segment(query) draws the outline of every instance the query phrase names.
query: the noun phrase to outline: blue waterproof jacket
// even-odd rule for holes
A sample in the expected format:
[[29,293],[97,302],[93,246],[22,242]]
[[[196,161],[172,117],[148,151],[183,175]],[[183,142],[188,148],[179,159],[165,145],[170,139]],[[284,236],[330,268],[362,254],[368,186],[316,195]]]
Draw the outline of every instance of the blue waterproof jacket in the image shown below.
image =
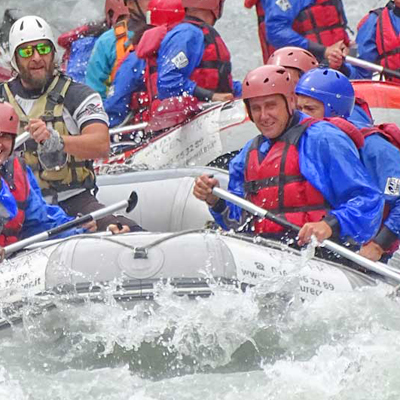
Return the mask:
[[[204,34],[199,28],[189,23],[181,23],[169,31],[161,43],[157,58],[158,72],[158,77],[157,86],[159,99],[163,99],[176,96],[180,96],[185,93],[191,95],[196,96],[196,89],[197,85],[194,81],[190,80],[190,76],[202,60],[205,47],[204,44]],[[234,97],[241,97],[241,83],[238,81],[233,81]]]
[[[100,93],[101,97],[105,100],[107,89],[106,82],[112,71],[116,58],[116,44],[117,40],[113,28],[112,28],[102,34],[96,42],[87,66],[85,83],[94,90]],[[129,39],[133,36],[133,32],[128,32]]]
[[85,83],[86,72],[89,60],[98,37],[89,36],[78,39],[71,44],[71,49],[66,72],[68,76],[72,77],[76,82]]
[[[27,167],[27,175],[30,186],[30,191],[25,212],[25,220],[20,233],[22,239],[45,231],[58,226],[74,219],[66,214],[61,207],[47,204],[42,196],[40,188],[33,173],[29,167]],[[66,237],[77,234],[82,233],[83,229],[72,229],[58,235],[59,238]]]
[[[376,37],[377,15],[374,13],[370,13],[368,18],[361,27],[358,32],[356,39],[358,50],[359,58],[370,62],[377,63],[378,57],[378,52],[376,42]],[[372,75],[372,71],[350,65],[349,63],[345,63],[341,70],[346,75],[351,79],[371,79]],[[400,17],[396,16],[393,10],[390,10],[389,13],[391,22],[397,34],[400,34]]]
[[17,205],[15,199],[11,193],[8,186],[2,178],[0,178],[0,226],[1,228],[10,220],[14,218],[17,214],[18,210]]
[[274,48],[279,48],[287,46],[294,46],[306,49],[312,52],[322,59],[325,51],[325,47],[317,43],[314,43],[293,30],[292,26],[295,20],[302,10],[314,4],[316,0],[261,0],[263,8],[265,12],[265,22],[267,29],[267,40]]
[[[360,149],[361,160],[372,178],[374,183],[384,194],[385,201],[390,210],[389,214],[383,224],[400,239],[400,154],[399,150],[380,135],[376,134],[367,137],[365,141],[364,147]],[[353,119],[351,115],[349,121],[359,128],[363,128],[367,126],[358,119]],[[398,190],[388,191],[386,186],[391,183],[398,184]],[[365,113],[360,107],[355,106],[359,108],[358,113]]]
[[[377,232],[380,225],[384,202],[382,194],[373,183],[361,161],[359,154],[354,144],[348,136],[330,123],[322,121],[309,126],[300,139],[298,149],[299,153],[300,171],[311,184],[321,192],[331,207],[328,214],[338,220],[340,227],[340,234],[342,238],[351,237],[357,242],[362,243],[371,239]],[[252,139],[231,162],[229,166],[230,179],[228,189],[233,193],[241,197],[245,195],[243,186],[245,169],[245,161]],[[219,204],[214,208],[210,210],[216,221],[225,229],[236,227],[241,220],[242,210],[236,205],[226,202],[226,207],[223,211]],[[270,140],[266,138],[259,148],[262,154],[267,154],[271,146]],[[309,116],[299,112],[300,121]],[[218,207],[218,212],[214,209]]]
[[111,128],[121,124],[127,116],[130,110],[130,104],[133,92],[146,90],[143,79],[145,70],[145,61],[137,57],[135,52],[131,52],[125,59],[119,68],[115,77],[113,84],[110,89],[108,96],[104,102],[104,106],[110,120],[110,126]]

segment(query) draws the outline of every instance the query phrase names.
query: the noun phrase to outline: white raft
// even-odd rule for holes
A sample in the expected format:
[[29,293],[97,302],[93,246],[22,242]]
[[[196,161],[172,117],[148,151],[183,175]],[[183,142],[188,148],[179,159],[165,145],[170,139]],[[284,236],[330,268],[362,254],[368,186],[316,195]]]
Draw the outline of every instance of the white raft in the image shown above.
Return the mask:
[[[100,175],[108,173],[110,169],[118,165],[128,165],[136,169],[157,169],[175,167],[181,167],[198,165],[203,166],[208,164],[222,155],[241,149],[245,143],[257,135],[258,131],[254,124],[250,122],[242,100],[237,100],[229,103],[219,103],[209,106],[203,111],[184,123],[170,129],[148,140],[140,140],[136,146],[133,140],[127,141],[122,139],[128,135],[122,135],[121,142],[112,144],[111,149],[113,154],[106,160],[98,160],[95,164],[96,172]],[[140,138],[144,132],[138,132],[130,136]]]
[[314,298],[325,292],[351,291],[358,287],[376,285],[376,280],[353,269],[321,260],[304,261],[300,253],[282,244],[263,239],[254,239],[245,235],[229,234],[203,229],[206,223],[212,220],[205,203],[198,201],[192,194],[194,178],[203,173],[212,174],[220,180],[222,187],[226,187],[228,175],[224,172],[213,168],[192,168],[128,173],[117,176],[104,176],[99,178],[99,198],[107,205],[127,198],[133,189],[137,192],[139,200],[136,208],[130,215],[146,229],[157,233],[144,232],[115,236],[106,234],[84,235],[62,240],[43,243],[3,264],[0,270],[0,296],[1,300],[0,329],[21,321],[25,302],[37,304],[36,311],[54,307],[54,303],[61,298],[101,300],[106,294],[114,296],[117,300],[129,302],[146,299],[152,299],[160,281],[170,283],[178,295],[210,296],[214,284],[242,287],[264,283],[268,285],[275,280],[293,276],[297,293],[303,299]]

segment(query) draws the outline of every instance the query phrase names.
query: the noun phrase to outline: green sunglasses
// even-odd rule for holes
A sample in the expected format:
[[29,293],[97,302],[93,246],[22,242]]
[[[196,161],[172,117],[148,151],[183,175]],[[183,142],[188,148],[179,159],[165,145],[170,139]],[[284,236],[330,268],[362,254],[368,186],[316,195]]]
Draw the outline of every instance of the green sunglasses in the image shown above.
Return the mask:
[[30,45],[29,45],[25,47],[20,47],[18,50],[18,54],[23,58],[28,58],[34,55],[34,49],[36,49],[39,55],[46,55],[50,53],[53,49],[53,46],[50,44],[44,43],[40,43],[34,46]]

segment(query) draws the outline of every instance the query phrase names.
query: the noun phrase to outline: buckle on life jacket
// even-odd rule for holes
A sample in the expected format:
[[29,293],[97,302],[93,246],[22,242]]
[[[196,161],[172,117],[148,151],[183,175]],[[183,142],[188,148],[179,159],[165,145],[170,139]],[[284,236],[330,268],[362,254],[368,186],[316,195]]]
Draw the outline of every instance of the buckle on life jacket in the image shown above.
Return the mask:
[[127,25],[127,21],[123,20],[119,22],[114,26],[114,32],[117,39],[117,40],[127,36],[128,29]]

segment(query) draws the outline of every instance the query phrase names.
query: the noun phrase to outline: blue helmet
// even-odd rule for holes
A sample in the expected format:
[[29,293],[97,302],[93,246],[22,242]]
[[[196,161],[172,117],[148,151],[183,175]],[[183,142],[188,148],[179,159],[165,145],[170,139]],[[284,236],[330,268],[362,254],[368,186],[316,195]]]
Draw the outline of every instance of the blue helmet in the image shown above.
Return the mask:
[[345,118],[349,117],[353,110],[355,101],[355,93],[352,85],[347,77],[338,71],[328,68],[316,68],[305,73],[299,80],[295,90],[297,95],[304,95],[320,101],[324,104],[325,113],[324,117],[332,117],[337,116]]

